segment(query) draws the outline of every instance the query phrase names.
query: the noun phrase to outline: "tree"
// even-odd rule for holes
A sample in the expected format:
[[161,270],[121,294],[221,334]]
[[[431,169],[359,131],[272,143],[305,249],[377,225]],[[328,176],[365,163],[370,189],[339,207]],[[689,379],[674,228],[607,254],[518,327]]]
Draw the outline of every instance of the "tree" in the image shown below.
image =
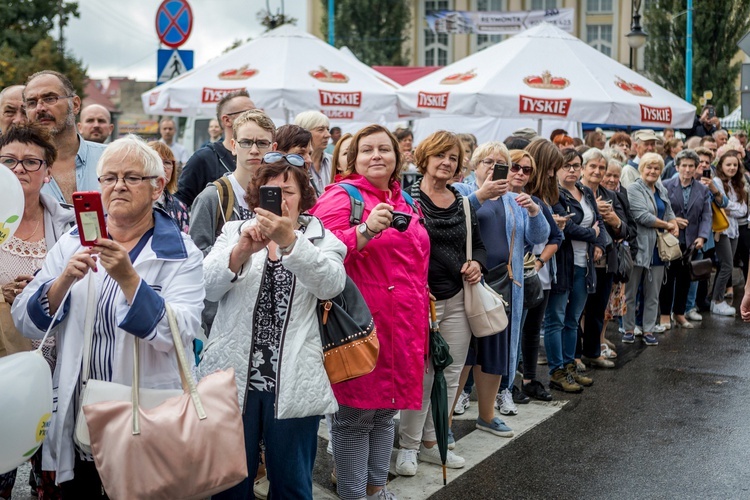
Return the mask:
[[39,70],[48,69],[56,70],[68,76],[79,94],[83,95],[84,84],[86,77],[86,70],[81,61],[74,58],[71,54],[65,53],[60,40],[54,40],[49,34],[55,26],[55,20],[64,27],[71,16],[78,17],[78,2],[66,2],[62,0],[0,0],[0,26],[5,27],[0,33],[0,88],[15,84],[24,84],[28,76]]
[[[741,61],[731,62],[738,50],[737,43],[750,29],[750,3],[745,0],[709,0],[695,3],[693,14],[693,102],[696,103],[704,91],[710,90],[714,93],[711,102],[719,110],[735,108],[737,99],[736,83],[741,67]],[[644,17],[644,26],[649,35],[645,50],[646,72],[650,78],[675,94],[685,96],[685,56],[687,35],[685,7],[685,0],[654,0],[646,11]]]
[[[363,63],[370,65],[408,65],[408,49],[403,48],[409,36],[410,14],[410,3],[406,0],[336,0],[334,17],[335,47],[347,46]],[[328,25],[327,0],[321,0],[327,11],[321,23],[323,34],[328,38]]]

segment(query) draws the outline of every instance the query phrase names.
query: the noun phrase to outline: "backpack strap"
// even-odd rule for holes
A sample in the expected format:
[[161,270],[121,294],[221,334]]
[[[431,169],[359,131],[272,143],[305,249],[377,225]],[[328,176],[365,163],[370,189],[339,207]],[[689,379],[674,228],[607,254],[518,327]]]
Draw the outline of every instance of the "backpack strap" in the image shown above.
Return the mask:
[[216,227],[216,235],[220,234],[224,224],[231,219],[233,213],[235,201],[235,196],[233,188],[230,181],[226,176],[223,176],[211,183],[217,188],[218,202],[215,227]]
[[350,199],[351,208],[349,221],[351,226],[355,226],[361,224],[364,210],[364,201],[362,196],[357,187],[351,184],[343,182],[337,184],[346,191]]
[[404,199],[410,206],[415,213],[419,215],[420,213],[416,205],[415,201],[410,194],[409,194],[404,190],[401,191],[402,196]]

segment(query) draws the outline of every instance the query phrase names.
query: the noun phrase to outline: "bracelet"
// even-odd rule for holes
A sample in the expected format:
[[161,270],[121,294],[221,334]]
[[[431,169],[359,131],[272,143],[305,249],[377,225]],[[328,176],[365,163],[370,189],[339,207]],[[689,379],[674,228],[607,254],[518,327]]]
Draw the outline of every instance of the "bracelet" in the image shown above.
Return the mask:
[[546,263],[541,257],[537,257],[536,260],[537,261],[541,263],[543,267]]
[[380,232],[376,232],[369,228],[369,227],[365,221],[364,223],[366,230],[370,232],[371,235],[372,233],[372,238],[374,238],[379,235],[382,231]]

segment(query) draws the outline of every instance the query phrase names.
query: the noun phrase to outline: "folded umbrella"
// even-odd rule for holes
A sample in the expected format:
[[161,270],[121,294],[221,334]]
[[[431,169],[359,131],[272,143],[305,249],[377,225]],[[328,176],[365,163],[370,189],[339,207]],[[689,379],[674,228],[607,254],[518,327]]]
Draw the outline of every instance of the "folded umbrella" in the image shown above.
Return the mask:
[[444,486],[446,483],[446,465],[448,446],[449,420],[447,393],[447,385],[443,371],[453,362],[448,345],[439,332],[434,301],[430,301],[430,312],[431,316],[429,352],[434,371],[434,379],[430,397],[431,407],[435,430],[437,443],[442,463],[443,478]]

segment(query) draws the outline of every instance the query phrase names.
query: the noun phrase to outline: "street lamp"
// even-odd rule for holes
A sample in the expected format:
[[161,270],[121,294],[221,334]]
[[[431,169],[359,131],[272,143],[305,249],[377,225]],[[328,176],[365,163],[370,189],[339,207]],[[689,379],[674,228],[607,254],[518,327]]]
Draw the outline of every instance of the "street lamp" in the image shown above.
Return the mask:
[[634,51],[641,47],[645,44],[648,34],[643,29],[640,24],[640,20],[641,16],[639,12],[640,8],[641,0],[633,0],[631,7],[631,13],[632,17],[631,24],[631,31],[626,35],[630,49],[630,69],[633,69],[633,57]]

